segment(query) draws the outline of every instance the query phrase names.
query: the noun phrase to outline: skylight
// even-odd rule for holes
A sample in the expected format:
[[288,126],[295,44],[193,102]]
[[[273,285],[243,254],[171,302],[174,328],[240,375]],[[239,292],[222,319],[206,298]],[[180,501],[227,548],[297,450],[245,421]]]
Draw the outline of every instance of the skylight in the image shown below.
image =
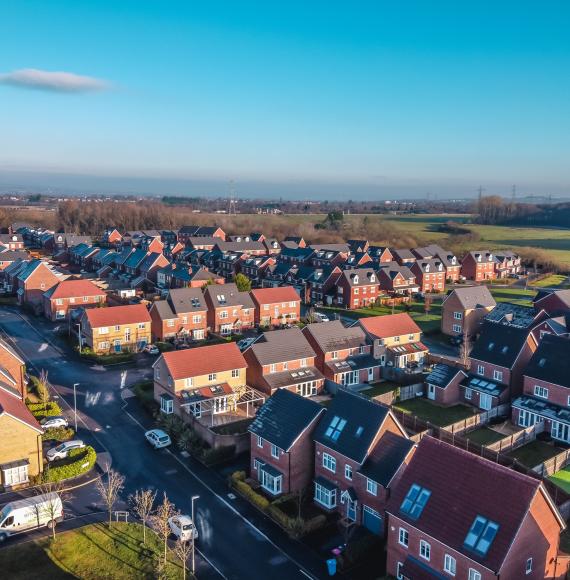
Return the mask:
[[362,435],[363,431],[364,430],[362,426],[359,426],[356,431],[356,437],[360,437]]
[[464,546],[482,556],[486,555],[496,535],[499,528],[498,524],[482,516],[477,515],[464,541]]
[[340,435],[346,424],[346,420],[339,417],[335,415],[331,421],[328,427],[325,432],[325,437],[329,437],[333,441],[337,441]]
[[399,510],[413,519],[418,519],[420,516],[431,494],[431,491],[416,484],[412,484],[412,485],[401,505]]
[[494,342],[490,342],[488,346],[488,350],[490,351],[494,349],[495,344]]

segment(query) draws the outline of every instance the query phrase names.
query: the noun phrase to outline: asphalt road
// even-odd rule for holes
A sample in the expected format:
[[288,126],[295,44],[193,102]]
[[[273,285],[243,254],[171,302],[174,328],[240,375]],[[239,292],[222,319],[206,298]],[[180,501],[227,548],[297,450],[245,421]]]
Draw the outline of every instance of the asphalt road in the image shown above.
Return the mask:
[[[239,498],[231,498],[225,481],[215,472],[206,468],[191,458],[184,458],[175,449],[154,451],[144,442],[143,431],[150,426],[127,388],[143,378],[151,378],[150,359],[141,361],[137,367],[109,369],[87,365],[64,346],[58,345],[50,323],[20,314],[15,308],[0,308],[0,327],[12,340],[13,344],[33,370],[46,369],[49,374],[49,379],[69,418],[73,419],[73,384],[77,382],[78,436],[94,446],[103,459],[111,459],[113,468],[125,476],[126,482],[118,510],[126,506],[128,495],[141,488],[157,489],[159,497],[165,492],[178,509],[190,513],[190,497],[197,494],[200,498],[196,503],[196,522],[200,537],[197,548],[199,555],[197,572],[200,578],[250,579],[255,576],[259,578],[286,579],[326,576],[325,563],[301,543],[291,540],[276,526]],[[71,518],[87,518],[102,507],[91,485],[76,490],[67,508]]]

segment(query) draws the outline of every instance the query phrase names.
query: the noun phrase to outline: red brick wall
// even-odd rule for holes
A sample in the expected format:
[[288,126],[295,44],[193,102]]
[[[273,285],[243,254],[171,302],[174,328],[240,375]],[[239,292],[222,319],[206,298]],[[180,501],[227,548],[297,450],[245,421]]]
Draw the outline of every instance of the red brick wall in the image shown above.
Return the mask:
[[17,383],[16,387],[22,394],[23,398],[25,398],[27,394],[24,379],[25,369],[25,365],[23,364],[8,351],[1,346],[0,347],[0,365],[5,368],[12,377]]
[[83,296],[75,297],[73,303],[71,302],[71,298],[62,298],[63,304],[59,305],[57,303],[57,299],[50,298],[52,299],[44,298],[44,313],[47,318],[53,321],[61,320],[63,319],[57,319],[57,312],[63,310],[65,313],[65,319],[67,319],[70,310],[81,308],[90,308],[97,307],[99,303],[104,304],[108,298],[106,294],[103,296],[99,296],[99,301],[98,303],[95,296],[88,296],[88,302],[83,302]]
[[[265,304],[256,304],[255,311],[255,323],[260,324],[262,319],[270,318],[269,324],[273,326],[278,326],[282,324],[284,320],[288,322],[296,321],[300,320],[300,300],[294,303],[294,306],[290,306],[290,302],[280,302],[268,304],[269,309],[265,309]],[[275,309],[277,308],[279,316],[275,318]]]
[[535,385],[544,387],[548,389],[548,398],[543,400],[548,400],[548,401],[564,407],[568,407],[568,398],[570,395],[569,389],[546,381],[525,376],[523,380],[523,394],[534,396],[534,389]]
[[54,286],[59,283],[59,279],[47,269],[47,267],[42,265],[37,268],[27,279],[24,283],[24,302],[30,303],[36,305],[43,305],[43,294]]

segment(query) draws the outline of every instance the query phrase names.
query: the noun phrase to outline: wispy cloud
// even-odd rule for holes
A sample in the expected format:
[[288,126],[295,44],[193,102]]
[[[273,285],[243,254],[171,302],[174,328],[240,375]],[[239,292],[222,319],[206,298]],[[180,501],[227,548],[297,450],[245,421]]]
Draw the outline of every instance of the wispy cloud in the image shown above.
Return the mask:
[[0,84],[10,85],[24,88],[56,92],[69,93],[89,93],[105,91],[111,89],[111,84],[104,80],[92,77],[79,75],[68,72],[55,72],[36,69],[21,69],[5,74],[0,74]]

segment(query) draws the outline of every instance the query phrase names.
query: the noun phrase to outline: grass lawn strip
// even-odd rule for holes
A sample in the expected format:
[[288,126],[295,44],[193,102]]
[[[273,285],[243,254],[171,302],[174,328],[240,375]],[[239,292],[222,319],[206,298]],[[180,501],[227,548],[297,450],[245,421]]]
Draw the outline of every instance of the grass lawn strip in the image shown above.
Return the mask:
[[401,385],[393,382],[386,381],[373,385],[368,389],[362,391],[362,394],[368,397],[373,398],[380,395],[393,391],[401,387]]
[[483,446],[491,444],[505,438],[505,435],[498,432],[485,426],[480,428],[476,429],[465,434],[464,437],[473,442],[479,444]]
[[537,287],[543,288],[544,287],[554,287],[562,285],[565,281],[567,277],[563,275],[553,274],[542,279],[536,282],[532,282],[531,285]]
[[567,493],[570,494],[570,465],[562,470],[556,473],[549,477],[550,480]]
[[463,405],[456,405],[448,407],[437,406],[422,398],[415,398],[400,402],[394,405],[395,408],[410,414],[415,415],[424,420],[441,427],[446,426],[473,416],[474,412],[474,408]]
[[563,451],[563,449],[542,441],[536,440],[515,450],[508,454],[512,458],[516,459],[521,463],[528,467],[532,468],[544,462]]

